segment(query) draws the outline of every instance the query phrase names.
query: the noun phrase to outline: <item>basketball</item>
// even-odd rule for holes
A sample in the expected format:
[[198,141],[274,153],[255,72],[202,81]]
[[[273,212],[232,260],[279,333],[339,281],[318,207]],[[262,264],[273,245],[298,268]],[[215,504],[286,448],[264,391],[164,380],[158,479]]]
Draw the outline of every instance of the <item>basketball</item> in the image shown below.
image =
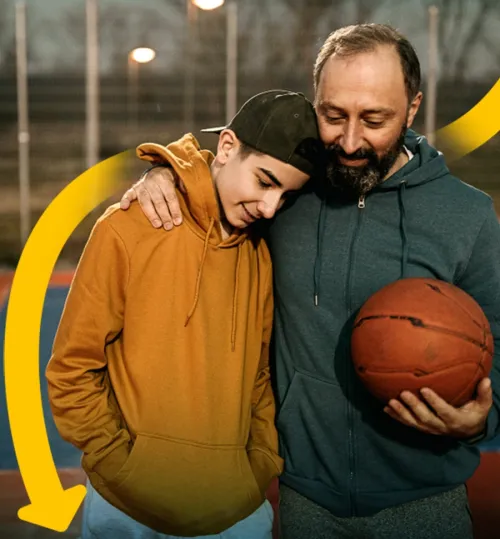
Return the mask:
[[384,287],[368,299],[359,312],[355,320],[352,336],[352,357],[356,372],[370,392],[384,402],[397,398],[403,390],[409,390],[417,395],[422,387],[429,387],[451,405],[460,406],[474,397],[477,383],[490,372],[492,366],[493,340],[488,320],[481,308],[470,295],[453,285],[442,281],[426,278],[408,278],[396,281]]

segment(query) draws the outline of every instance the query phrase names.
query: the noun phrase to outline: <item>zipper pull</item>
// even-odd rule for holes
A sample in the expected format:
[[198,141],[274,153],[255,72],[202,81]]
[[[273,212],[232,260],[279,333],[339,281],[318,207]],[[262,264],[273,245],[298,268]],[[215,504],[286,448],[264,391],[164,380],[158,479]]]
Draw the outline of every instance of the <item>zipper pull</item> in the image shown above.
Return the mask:
[[365,195],[361,195],[359,198],[358,203],[358,208],[363,209],[365,208]]

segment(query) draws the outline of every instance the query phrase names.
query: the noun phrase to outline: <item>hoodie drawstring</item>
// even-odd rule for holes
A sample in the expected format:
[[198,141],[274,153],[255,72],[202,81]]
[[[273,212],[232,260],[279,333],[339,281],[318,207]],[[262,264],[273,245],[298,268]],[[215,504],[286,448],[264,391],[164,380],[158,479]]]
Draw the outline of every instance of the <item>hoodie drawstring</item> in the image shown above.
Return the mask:
[[[406,185],[407,181],[400,181],[398,192],[398,197],[400,213],[400,229],[402,240],[401,271],[401,278],[406,278],[409,255],[409,244],[407,230],[407,223],[405,203]],[[317,242],[316,256],[314,266],[314,302],[315,306],[319,306],[319,295],[321,268],[321,261],[326,215],[325,209],[326,207],[326,199],[322,199],[318,221],[317,234],[316,238]]]
[[406,214],[404,202],[404,198],[406,191],[406,181],[401,181],[399,187],[398,193],[400,212],[400,226],[402,238],[402,247],[401,272],[401,278],[405,278],[407,275],[407,266],[409,255],[409,246],[407,234],[406,223]]
[[210,236],[215,223],[215,219],[211,218],[207,233],[205,237],[204,248],[198,272],[195,291],[195,295],[193,305],[187,316],[184,326],[186,327],[196,308],[199,297],[199,293],[202,275],[205,260],[208,248]]
[[[187,316],[184,326],[186,327],[194,313],[198,302],[203,270],[209,243],[210,236],[216,220],[212,218],[205,237],[203,253],[199,267],[196,284],[193,304]],[[241,244],[239,244],[237,248],[237,258],[235,278],[235,283],[233,297],[231,336],[231,348],[233,352],[235,350],[236,332],[237,305],[238,301],[239,275],[239,271],[241,259]]]
[[317,235],[317,245],[316,256],[314,266],[314,303],[317,307],[319,303],[319,292],[321,269],[321,259],[322,253],[324,232],[325,226],[325,214],[326,198],[322,198],[321,206],[318,220]]
[[235,349],[236,333],[236,328],[237,306],[238,295],[239,281],[239,270],[241,258],[241,244],[239,244],[237,250],[237,259],[236,268],[235,283],[233,297],[232,327],[231,330],[231,346],[233,353]]

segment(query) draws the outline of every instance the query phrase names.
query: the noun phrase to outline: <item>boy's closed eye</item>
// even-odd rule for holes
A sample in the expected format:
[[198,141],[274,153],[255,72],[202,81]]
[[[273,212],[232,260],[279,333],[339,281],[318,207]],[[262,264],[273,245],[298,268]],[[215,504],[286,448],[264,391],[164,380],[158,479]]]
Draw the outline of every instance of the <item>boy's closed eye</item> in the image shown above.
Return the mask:
[[264,180],[259,176],[256,176],[260,187],[265,188],[263,189],[268,189],[274,186],[273,185],[273,184],[268,181]]

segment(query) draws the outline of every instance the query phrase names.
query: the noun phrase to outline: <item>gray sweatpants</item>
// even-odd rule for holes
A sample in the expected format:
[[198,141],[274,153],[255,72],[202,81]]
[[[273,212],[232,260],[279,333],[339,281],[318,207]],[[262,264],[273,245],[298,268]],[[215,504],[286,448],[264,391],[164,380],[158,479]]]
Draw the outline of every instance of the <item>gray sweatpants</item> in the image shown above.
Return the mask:
[[473,539],[471,512],[469,508],[466,487],[462,486],[445,493],[386,509],[370,517],[337,518],[325,509],[299,494],[285,485],[280,485],[280,539]]

